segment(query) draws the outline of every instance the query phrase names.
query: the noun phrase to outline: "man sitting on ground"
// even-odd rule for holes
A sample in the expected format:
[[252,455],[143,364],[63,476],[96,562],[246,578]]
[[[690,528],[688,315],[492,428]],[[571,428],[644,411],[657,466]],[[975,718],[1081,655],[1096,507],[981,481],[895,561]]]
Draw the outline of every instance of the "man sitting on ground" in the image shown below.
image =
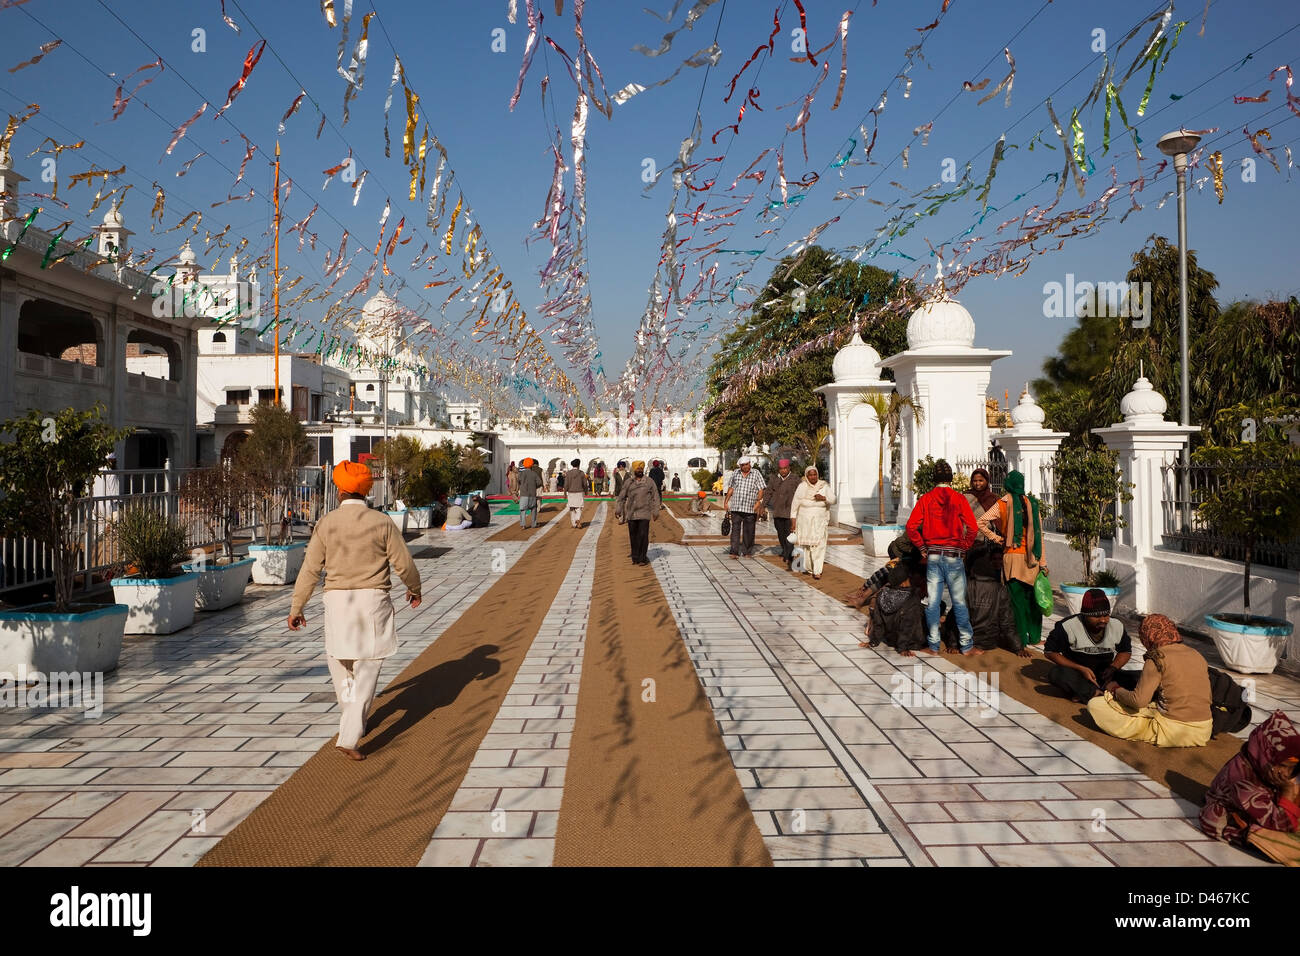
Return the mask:
[[1081,613],[1063,619],[1055,625],[1045,645],[1045,657],[1054,664],[1048,674],[1048,680],[1076,702],[1085,703],[1100,694],[1111,679],[1130,692],[1136,687],[1139,673],[1121,670],[1131,657],[1131,640],[1123,624],[1110,616],[1110,602],[1103,590],[1093,588],[1084,593]]
[[458,531],[467,529],[472,526],[472,518],[463,506],[463,498],[457,497],[454,504],[448,508],[446,521],[441,530],[448,531]]

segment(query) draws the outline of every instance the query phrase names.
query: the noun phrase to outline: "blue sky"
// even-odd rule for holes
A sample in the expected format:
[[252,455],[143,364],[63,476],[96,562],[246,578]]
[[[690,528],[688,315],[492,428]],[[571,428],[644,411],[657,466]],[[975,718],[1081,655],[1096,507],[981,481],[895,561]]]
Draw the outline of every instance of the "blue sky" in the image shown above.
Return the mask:
[[[167,191],[166,227],[197,207],[216,231],[229,223],[257,254],[268,248],[270,159],[280,118],[304,84],[309,95],[281,138],[285,174],[296,180],[283,217],[287,225],[321,204],[311,228],[321,236],[316,252],[298,257],[295,238],[281,242],[286,273],[318,281],[326,249],[336,249],[344,226],[372,249],[386,197],[394,201],[388,232],[402,214],[420,232],[404,264],[425,239],[423,202],[408,203],[400,143],[404,114],[399,84],[389,120],[395,155],[383,158],[383,109],[396,45],[424,116],[444,146],[484,234],[526,308],[542,301],[536,274],[548,255],[544,242],[524,243],[543,210],[552,169],[549,138],[557,119],[567,143],[575,88],[555,51],[537,52],[516,110],[508,109],[527,35],[522,0],[517,25],[506,22],[507,0],[473,3],[356,0],[351,46],[364,13],[375,8],[365,83],[339,136],[344,82],[335,71],[340,30],[329,30],[316,3],[266,4],[227,0],[226,12],[243,30],[238,36],[222,22],[219,0],[182,4],[128,0],[105,6],[95,0],[33,0],[0,13],[0,68],[17,65],[57,36],[66,42],[37,65],[0,76],[0,111],[15,113],[32,101],[43,110],[16,135],[14,153],[21,171],[35,180],[40,157],[26,158],[45,136],[88,144],[62,155],[60,193],[74,208],[41,216],[46,227],[72,216],[83,231],[90,195],[83,184],[66,193],[66,177],[90,167],[129,167],[124,180],[136,184],[123,209],[130,227],[146,233],[155,180]],[[1070,3],[954,1],[938,29],[917,33],[937,15],[942,2],[807,0],[809,46],[817,50],[832,40],[844,10],[855,10],[848,36],[848,72],[843,102],[831,111],[841,58],[838,44],[826,52],[832,70],[813,102],[804,161],[799,134],[785,131],[820,70],[790,60],[796,6],[780,0],[730,0],[715,4],[659,58],[631,51],[681,24],[690,0],[668,26],[632,0],[589,0],[585,34],[611,93],[630,82],[657,82],[717,36],[723,57],[710,71],[686,68],[671,84],[644,92],[606,118],[592,111],[587,144],[589,286],[604,370],[616,378],[627,358],[656,268],[671,188],[667,178],[646,195],[641,175],[647,158],[667,168],[700,109],[706,138],[694,158],[727,157],[701,173],[723,189],[764,149],[785,142],[786,176],[822,175],[774,236],[754,237],[772,225],[755,219],[775,169],[728,238],[727,248],[768,248],[744,281],[766,280],[782,247],[838,214],[820,244],[842,249],[866,242],[885,220],[879,205],[832,200],[838,189],[872,183],[866,197],[889,201],[939,181],[945,158],[983,180],[998,136],[1022,148],[1008,151],[988,199],[997,208],[974,235],[989,234],[998,222],[1052,199],[1063,156],[1043,103],[1049,95],[1063,124],[1088,93],[1102,65],[1097,30],[1110,48],[1159,5],[1119,0]],[[1297,172],[1288,168],[1283,145],[1300,146],[1300,118],[1286,108],[1282,75],[1269,84],[1268,71],[1285,62],[1300,70],[1300,12],[1285,0],[1213,1],[1201,36],[1204,2],[1176,5],[1173,19],[1190,21],[1155,85],[1145,117],[1134,115],[1150,69],[1139,71],[1124,89],[1123,102],[1143,141],[1148,178],[1160,159],[1154,142],[1169,129],[1220,127],[1207,139],[1229,166],[1223,205],[1209,184],[1189,197],[1190,245],[1220,280],[1219,300],[1296,294],[1294,254]],[[1128,204],[1126,188],[1101,228],[1035,260],[1024,276],[973,279],[959,297],[977,320],[977,345],[1016,351],[995,365],[990,394],[1015,393],[1053,351],[1071,322],[1043,317],[1045,282],[1120,280],[1149,234],[1176,235],[1176,203],[1155,204],[1174,184],[1168,170],[1137,197],[1146,208],[1119,222]],[[939,245],[971,226],[981,211],[973,192],[924,219],[889,247],[915,259],[887,256],[864,261],[910,274]],[[1103,156],[1101,106],[1079,115],[1095,171],[1082,201],[1070,185],[1057,211],[1083,206],[1107,188],[1112,161],[1121,183],[1138,176],[1132,142],[1115,114],[1109,155]],[[890,91],[872,158],[883,165],[831,168],[885,89]],[[170,66],[110,123],[115,79],[161,55]],[[322,170],[342,162],[350,147],[369,174],[357,207],[337,180],[322,193]],[[1254,156],[1241,128],[1269,128],[1282,175],[1260,158],[1254,182],[1243,182],[1235,161]],[[1007,71],[1002,49],[1009,45],[1017,67],[1009,110],[1000,95],[981,106],[960,84],[990,77],[990,91]],[[222,119],[212,119],[259,33],[270,43],[240,96]],[[538,0],[545,33],[574,53],[572,1],[555,17],[553,0]],[[762,57],[744,75],[730,104],[722,103],[732,76],[770,33],[776,8],[783,8],[775,58]],[[254,201],[223,204],[245,151],[240,130],[260,146],[237,192],[256,189]],[[741,93],[752,84],[762,92],[736,135],[711,133],[733,122]],[[401,268],[408,285],[396,294],[411,307],[444,298]],[[171,156],[159,162],[173,131],[205,100],[212,104]],[[908,96],[898,74],[908,45],[925,40]],[[688,322],[718,329],[735,317],[728,308],[692,311]],[[934,122],[928,145],[912,144],[906,170],[898,155],[926,122]],[[1151,29],[1148,25],[1119,57],[1125,67]],[[363,257],[337,288],[352,287],[367,265]],[[1038,130],[1057,150],[1023,148]],[[318,140],[315,99],[331,119]],[[192,51],[194,28],[206,30],[206,52]],[[174,173],[200,150],[208,152],[179,180]],[[504,29],[506,52],[493,52],[493,29]],[[543,110],[538,84],[548,74],[551,98]],[[1269,90],[1265,104],[1232,103]],[[189,229],[156,240],[176,246]],[[320,319],[321,302],[300,317]]]

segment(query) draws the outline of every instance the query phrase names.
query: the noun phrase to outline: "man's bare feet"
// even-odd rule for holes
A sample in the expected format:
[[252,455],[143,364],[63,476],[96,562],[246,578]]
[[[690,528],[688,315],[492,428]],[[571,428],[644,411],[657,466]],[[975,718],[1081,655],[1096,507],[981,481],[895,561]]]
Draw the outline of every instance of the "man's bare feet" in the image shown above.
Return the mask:
[[350,759],[356,761],[361,761],[365,759],[365,756],[359,751],[360,750],[340,747],[335,747]]
[[931,656],[941,656],[944,652],[942,644],[939,649],[934,649],[927,647],[918,649],[918,653],[922,653]]
[[977,656],[982,655],[985,653],[981,648],[973,647],[968,650],[962,652],[963,656]]
[[1023,646],[1019,652],[1018,651],[1018,656],[1022,658],[1031,658],[1032,656],[1030,652]]

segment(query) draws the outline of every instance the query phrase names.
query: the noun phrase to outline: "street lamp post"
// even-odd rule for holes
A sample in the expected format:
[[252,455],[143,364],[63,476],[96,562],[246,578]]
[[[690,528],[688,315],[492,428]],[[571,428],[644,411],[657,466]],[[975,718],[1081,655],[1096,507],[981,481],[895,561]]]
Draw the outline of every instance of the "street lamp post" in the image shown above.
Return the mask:
[[[1180,307],[1180,391],[1181,425],[1190,425],[1188,285],[1187,270],[1186,189],[1187,154],[1196,147],[1201,137],[1197,134],[1180,130],[1164,134],[1157,143],[1161,152],[1173,159],[1177,180]],[[1189,524],[1189,444],[1182,449],[1182,476],[1181,487],[1183,526]]]

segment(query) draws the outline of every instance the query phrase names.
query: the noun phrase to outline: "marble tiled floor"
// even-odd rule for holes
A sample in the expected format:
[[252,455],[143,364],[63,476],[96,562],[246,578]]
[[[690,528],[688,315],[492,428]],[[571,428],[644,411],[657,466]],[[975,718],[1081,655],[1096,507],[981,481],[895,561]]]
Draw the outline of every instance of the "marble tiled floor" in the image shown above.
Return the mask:
[[[778,865],[1249,865],[1255,858],[1204,838],[1188,820],[1197,809],[1080,737],[1013,700],[948,696],[949,706],[928,706],[923,694],[895,707],[894,694],[958,670],[945,659],[915,661],[857,646],[861,617],[767,561],[727,561],[723,548],[655,544],[649,554],[711,704],[760,832]],[[194,626],[171,636],[128,638],[119,669],[105,681],[105,712],[93,720],[72,709],[0,709],[0,865],[190,866],[335,733],[338,713],[321,646],[320,592],[308,606],[306,632],[285,631],[290,589],[251,586],[243,605],[199,617]],[[502,707],[554,705],[557,715],[543,719],[500,712],[422,861],[431,865],[549,864],[577,693],[595,547],[582,547]],[[398,610],[399,652],[383,670],[389,681],[443,632],[552,525],[527,542],[487,542],[503,521],[493,528],[449,534],[431,531],[410,547],[448,547],[451,554],[418,562],[427,587],[422,608]],[[1278,707],[1300,720],[1300,682],[1276,673],[1255,678],[1257,720]],[[860,575],[877,565],[857,546],[831,546],[827,560]],[[586,534],[592,544],[606,517],[604,508]]]

